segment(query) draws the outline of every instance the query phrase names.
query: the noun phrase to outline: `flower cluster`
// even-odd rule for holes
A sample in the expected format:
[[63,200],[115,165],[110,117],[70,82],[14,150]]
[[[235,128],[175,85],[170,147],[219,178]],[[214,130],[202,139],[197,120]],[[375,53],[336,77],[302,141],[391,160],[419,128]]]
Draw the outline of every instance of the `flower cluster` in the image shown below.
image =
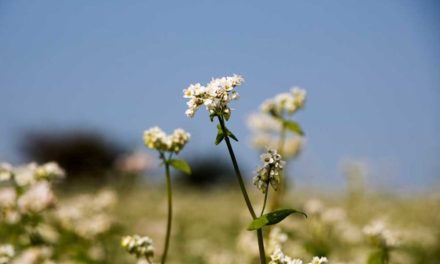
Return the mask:
[[15,251],[11,244],[6,244],[4,245],[0,245],[0,264],[5,264],[9,263],[10,260],[14,257],[15,253]]
[[274,116],[278,117],[282,117],[285,112],[290,115],[298,110],[304,107],[305,102],[306,98],[306,91],[298,87],[295,87],[291,89],[290,93],[282,93],[277,95],[273,98],[266,100],[261,106],[262,112],[268,113]]
[[[299,259],[293,259],[282,252],[281,248],[277,248],[271,255],[269,264],[303,264],[303,261]],[[328,259],[325,257],[316,257],[316,256],[307,264],[320,264],[327,263]]]
[[267,152],[261,155],[261,160],[263,164],[262,167],[257,170],[257,175],[253,178],[253,182],[257,187],[259,189],[264,193],[268,187],[269,183],[276,191],[280,183],[280,173],[282,172],[285,162],[281,159],[281,155],[277,153],[277,151],[272,149],[268,149]]
[[389,248],[393,247],[397,245],[399,241],[397,236],[396,233],[386,228],[385,224],[383,221],[377,220],[363,228],[363,232],[373,245],[377,245],[377,246]]
[[199,83],[195,84],[191,84],[188,88],[183,90],[184,97],[190,100],[187,102],[188,108],[185,113],[189,117],[193,117],[200,106],[205,105],[210,114],[215,114],[223,116],[227,119],[229,119],[231,112],[231,110],[228,105],[230,101],[238,99],[239,97],[238,93],[233,89],[243,83],[244,79],[238,75],[224,77],[215,79],[213,79],[205,86],[203,86]]
[[175,129],[173,134],[168,135],[158,127],[154,127],[149,129],[144,132],[144,143],[147,147],[151,149],[155,149],[161,152],[170,152],[179,153],[190,139],[190,134],[182,129]]
[[55,212],[56,219],[62,228],[66,230],[74,233],[80,237],[88,240],[92,240],[108,231],[112,228],[114,221],[109,212],[115,205],[117,198],[115,192],[108,190],[103,190],[94,195],[85,194],[74,197],[71,199],[64,202]]
[[126,236],[122,238],[121,245],[125,250],[131,254],[133,254],[138,258],[144,258],[148,259],[153,257],[154,255],[154,250],[153,243],[152,239],[146,236],[142,237],[138,235],[135,235],[131,236]]

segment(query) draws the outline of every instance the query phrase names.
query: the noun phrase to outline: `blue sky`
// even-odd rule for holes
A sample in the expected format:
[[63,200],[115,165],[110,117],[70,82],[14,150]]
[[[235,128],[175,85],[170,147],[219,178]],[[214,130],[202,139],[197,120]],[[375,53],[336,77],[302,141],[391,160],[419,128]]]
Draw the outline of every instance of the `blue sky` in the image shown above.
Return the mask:
[[233,105],[235,109],[229,126],[242,141],[236,149],[249,174],[257,165],[257,156],[245,142],[249,134],[245,124],[246,116],[257,108],[263,100],[296,85],[306,88],[308,92],[307,108],[297,116],[307,134],[307,144],[303,155],[293,164],[293,172],[301,184],[325,188],[342,186],[341,161],[348,159],[365,160],[370,167],[372,184],[383,184],[398,189],[426,189],[438,184],[440,165],[440,105],[440,5],[434,1],[279,1],[275,2],[257,1],[26,1],[0,1],[0,159],[18,163],[17,141],[25,130],[48,128],[91,128],[104,132],[116,140],[134,147],[141,146],[141,131],[156,124],[169,131],[181,126],[193,134],[192,142],[185,151],[186,156],[209,153],[227,153],[224,146],[215,147],[212,143],[216,129],[201,110],[192,121],[184,116],[186,106],[181,94],[182,89],[194,82],[207,83],[211,78],[237,73],[245,76],[246,84],[239,88],[241,99]]

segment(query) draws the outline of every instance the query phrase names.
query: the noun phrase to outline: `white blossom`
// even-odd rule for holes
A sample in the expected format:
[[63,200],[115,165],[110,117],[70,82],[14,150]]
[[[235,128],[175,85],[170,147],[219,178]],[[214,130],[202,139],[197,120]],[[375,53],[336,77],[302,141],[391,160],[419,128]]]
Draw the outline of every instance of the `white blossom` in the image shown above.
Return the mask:
[[8,244],[2,244],[4,245],[0,245],[0,264],[7,264],[15,255],[15,251],[12,245]]
[[281,155],[277,153],[277,151],[272,149],[268,149],[266,153],[264,153],[260,156],[263,164],[257,171],[257,175],[253,178],[253,182],[257,187],[259,189],[264,193],[266,190],[269,183],[275,190],[277,190],[281,180],[281,173],[283,169],[285,162],[281,159]]
[[40,182],[31,186],[24,194],[19,197],[18,202],[18,207],[21,213],[39,213],[53,206],[54,206],[56,199],[54,194],[49,183],[45,182]]
[[364,227],[363,230],[364,234],[369,238],[372,243],[380,246],[389,247],[393,247],[398,245],[399,241],[398,237],[396,232],[394,232],[387,228],[384,222],[380,220],[377,220]]
[[282,117],[286,112],[289,116],[294,113],[300,109],[304,107],[305,102],[306,98],[306,91],[298,87],[294,87],[289,93],[282,93],[277,95],[273,98],[266,100],[260,107],[262,112],[268,113],[274,116],[278,117]]
[[307,264],[318,264],[327,263],[328,261],[329,260],[325,257],[315,257],[317,256],[313,257],[312,261]]
[[188,108],[185,113],[189,117],[193,117],[200,106],[205,105],[210,114],[216,114],[224,116],[228,120],[232,111],[228,105],[230,101],[239,99],[239,94],[233,89],[243,83],[243,78],[238,75],[234,75],[220,78],[213,79],[205,86],[203,86],[199,83],[195,84],[191,84],[188,88],[183,90],[184,97],[190,100],[187,102]]
[[178,129],[174,130],[173,134],[168,135],[158,127],[154,127],[149,129],[144,132],[144,143],[147,147],[151,149],[155,149],[159,151],[179,153],[190,139],[190,134],[182,129]]
[[154,256],[154,250],[153,243],[152,239],[146,236],[132,235],[134,236],[126,236],[122,238],[121,242],[121,246],[131,254],[133,254],[138,258],[144,257],[148,259]]

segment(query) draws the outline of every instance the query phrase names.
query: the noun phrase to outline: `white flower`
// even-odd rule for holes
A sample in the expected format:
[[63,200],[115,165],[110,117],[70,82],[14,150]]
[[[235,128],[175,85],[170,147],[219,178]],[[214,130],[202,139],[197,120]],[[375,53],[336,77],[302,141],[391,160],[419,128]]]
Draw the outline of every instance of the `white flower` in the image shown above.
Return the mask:
[[49,180],[56,179],[60,179],[65,177],[65,171],[55,162],[49,162],[37,167],[35,171],[35,176],[37,180],[42,180],[40,179]]
[[309,264],[318,264],[327,263],[328,261],[329,260],[325,257],[317,257],[315,256]]
[[5,188],[0,188],[0,210],[3,209],[9,209],[14,207],[16,202],[17,196],[17,194],[14,188],[10,187],[3,187]]
[[6,163],[0,163],[0,182],[9,180],[11,178],[12,174],[12,166],[10,164]]
[[14,256],[15,255],[15,251],[12,245],[8,244],[2,244],[4,245],[0,245],[0,264],[7,264]]
[[154,127],[144,132],[144,143],[147,147],[151,149],[155,149],[159,151],[179,153],[190,139],[190,134],[182,129],[178,129],[174,130],[173,134],[167,135],[158,127]]
[[152,239],[146,236],[142,237],[138,235],[134,235],[132,236],[126,236],[122,238],[121,242],[121,246],[131,254],[135,255],[139,258],[144,257],[148,259],[154,256],[154,250],[153,243]]
[[277,95],[273,98],[266,100],[260,107],[262,112],[268,113],[274,116],[278,117],[282,117],[286,113],[290,115],[300,109],[304,107],[306,96],[306,91],[298,87],[294,87],[290,93],[282,93]]
[[56,198],[50,187],[49,183],[45,182],[40,182],[33,185],[21,196],[19,197],[18,202],[18,207],[21,213],[38,213],[43,211],[53,206],[55,203]]
[[281,248],[277,247],[279,248],[274,249],[276,250],[271,254],[270,259],[271,259],[269,263],[270,264],[301,264],[303,263],[302,260],[298,259],[293,259],[282,252]]
[[372,243],[381,246],[388,247],[392,247],[397,246],[399,242],[398,237],[396,233],[386,228],[386,226],[384,222],[379,220],[377,220],[364,227],[363,230],[364,234],[369,238]]
[[228,105],[230,101],[239,99],[239,94],[233,89],[243,83],[243,78],[238,75],[231,76],[213,79],[206,86],[203,86],[199,83],[195,84],[191,84],[188,88],[183,90],[184,97],[190,100],[187,102],[188,108],[185,113],[189,117],[193,117],[200,106],[205,105],[210,114],[215,114],[223,116],[227,119],[229,119],[231,111]]
[[264,193],[266,190],[269,182],[273,188],[277,190],[281,180],[280,175],[283,169],[285,162],[281,159],[281,155],[277,153],[277,151],[272,149],[268,149],[266,153],[265,153],[260,156],[263,163],[263,166],[257,170],[257,175],[253,178],[253,182],[257,187],[259,189]]

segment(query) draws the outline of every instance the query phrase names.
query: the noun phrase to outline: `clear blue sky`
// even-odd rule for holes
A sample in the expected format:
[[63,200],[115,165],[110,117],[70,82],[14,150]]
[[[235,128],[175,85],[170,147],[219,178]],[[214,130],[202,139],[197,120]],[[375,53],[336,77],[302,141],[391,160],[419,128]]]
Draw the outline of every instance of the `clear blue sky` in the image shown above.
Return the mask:
[[440,161],[440,4],[436,1],[271,1],[88,1],[25,1],[0,1],[0,159],[18,162],[17,141],[23,130],[42,128],[72,128],[84,127],[98,129],[116,140],[135,146],[141,146],[141,131],[156,124],[169,131],[181,126],[192,133],[193,140],[184,154],[227,153],[224,146],[214,147],[215,128],[201,110],[192,121],[184,116],[186,105],[181,96],[182,89],[194,82],[207,82],[210,78],[236,73],[244,75],[246,82],[240,89],[241,99],[236,103],[230,127],[241,140],[237,148],[239,158],[245,163],[248,174],[257,165],[257,157],[245,143],[249,134],[244,119],[266,98],[297,85],[308,90],[307,109],[297,116],[307,133],[307,149],[294,165],[294,172],[301,184],[337,187],[343,184],[340,168],[341,161],[348,158],[365,160],[371,166],[372,174],[370,181],[385,183],[398,189],[423,189],[439,183]]

